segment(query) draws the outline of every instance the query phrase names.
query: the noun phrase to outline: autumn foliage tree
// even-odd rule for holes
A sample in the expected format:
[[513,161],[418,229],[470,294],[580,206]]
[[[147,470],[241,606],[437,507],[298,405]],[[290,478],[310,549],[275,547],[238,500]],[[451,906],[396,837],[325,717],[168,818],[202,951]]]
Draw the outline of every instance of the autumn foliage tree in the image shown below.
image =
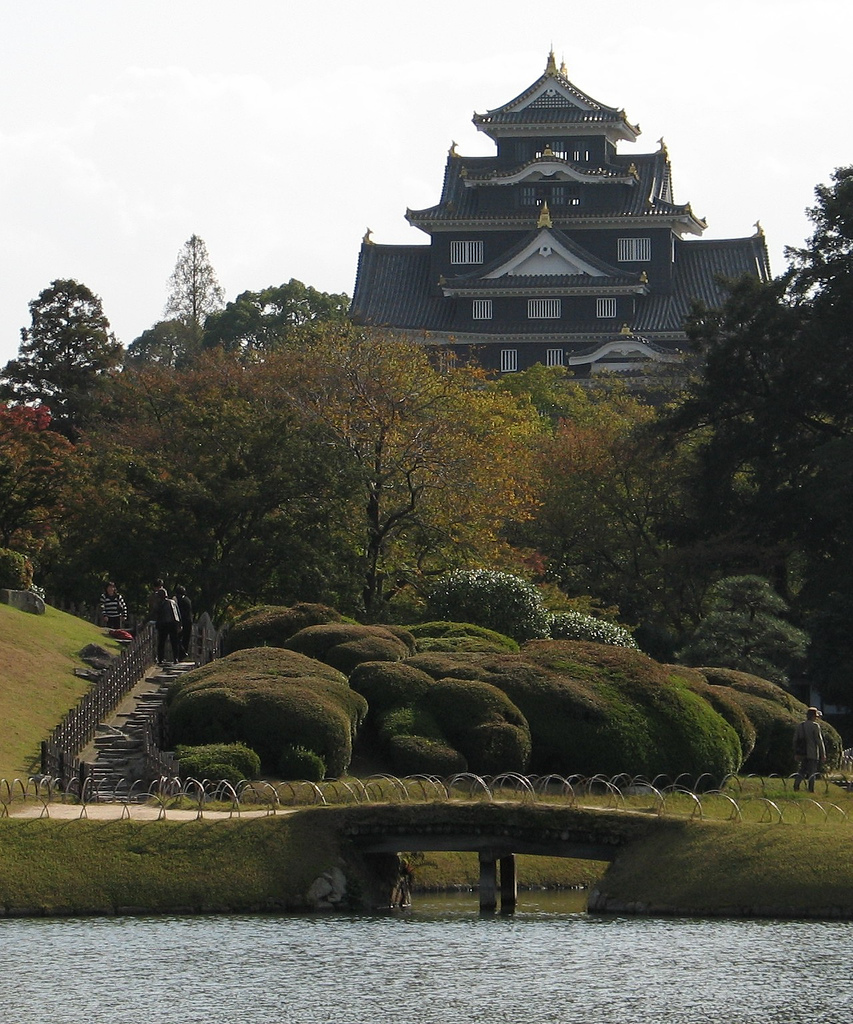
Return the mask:
[[389,600],[403,587],[479,555],[495,554],[506,521],[527,515],[529,506],[529,439],[538,429],[538,418],[530,403],[486,388],[482,376],[473,368],[437,370],[424,346],[395,336],[346,326],[332,327],[303,347],[280,357],[281,388],[287,388],[308,421],[323,425],[335,447],[349,456],[355,469],[361,514],[353,526],[362,558],[362,601],[369,618],[383,617]]
[[0,548],[14,547],[32,555],[39,550],[51,533],[62,513],[68,487],[74,475],[75,450],[69,441],[50,428],[51,416],[46,406],[0,405]]

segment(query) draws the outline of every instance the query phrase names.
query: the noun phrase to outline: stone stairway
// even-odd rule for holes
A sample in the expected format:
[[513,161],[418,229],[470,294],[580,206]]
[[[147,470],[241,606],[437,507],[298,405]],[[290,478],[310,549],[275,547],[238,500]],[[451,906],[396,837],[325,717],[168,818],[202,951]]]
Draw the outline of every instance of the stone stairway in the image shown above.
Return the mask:
[[171,664],[153,666],[105,721],[98,726],[94,739],[81,754],[81,760],[86,762],[94,793],[101,799],[127,797],[134,782],[144,784],[137,786],[135,792],[144,793],[149,781],[146,777],[144,748],[148,725],[156,725],[164,706],[169,686],[177,676],[195,667],[191,661]]

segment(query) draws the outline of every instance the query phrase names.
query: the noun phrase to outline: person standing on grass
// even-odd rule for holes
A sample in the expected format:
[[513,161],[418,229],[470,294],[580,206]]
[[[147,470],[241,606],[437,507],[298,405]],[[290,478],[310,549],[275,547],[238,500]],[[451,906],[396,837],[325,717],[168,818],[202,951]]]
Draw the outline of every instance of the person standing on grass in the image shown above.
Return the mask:
[[123,628],[127,613],[126,603],[118,591],[115,583],[111,581],[106,583],[99,604],[99,612],[100,624],[109,629],[119,629]]
[[808,707],[806,720],[796,726],[793,739],[795,757],[800,763],[793,787],[795,791],[799,790],[802,780],[807,779],[809,792],[814,792],[816,775],[819,775],[826,760],[826,749],[821,729],[818,720],[822,714],[816,707]]

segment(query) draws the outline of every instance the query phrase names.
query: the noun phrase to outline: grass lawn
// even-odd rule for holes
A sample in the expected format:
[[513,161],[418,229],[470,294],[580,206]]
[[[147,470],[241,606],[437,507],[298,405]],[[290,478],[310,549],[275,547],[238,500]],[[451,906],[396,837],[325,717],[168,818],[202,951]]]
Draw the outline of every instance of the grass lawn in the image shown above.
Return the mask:
[[0,723],[0,778],[14,779],[38,769],[41,742],[87,689],[90,684],[74,675],[74,668],[85,667],[76,654],[89,643],[97,643],[110,650],[118,650],[118,645],[105,636],[100,628],[83,620],[48,607],[44,616],[33,615],[0,603]]

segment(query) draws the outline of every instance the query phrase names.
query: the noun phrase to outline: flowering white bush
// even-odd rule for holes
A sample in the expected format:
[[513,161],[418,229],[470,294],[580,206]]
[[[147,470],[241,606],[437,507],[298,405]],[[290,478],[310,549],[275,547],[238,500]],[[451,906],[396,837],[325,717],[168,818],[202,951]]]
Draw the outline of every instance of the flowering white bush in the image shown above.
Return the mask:
[[587,641],[635,649],[639,649],[629,631],[623,627],[611,622],[578,612],[571,611],[552,614],[550,621],[550,636],[555,639],[567,639]]
[[428,596],[428,612],[437,619],[471,623],[495,630],[519,641],[549,637],[549,616],[538,591],[532,584],[512,574],[493,570],[456,570],[440,578]]

